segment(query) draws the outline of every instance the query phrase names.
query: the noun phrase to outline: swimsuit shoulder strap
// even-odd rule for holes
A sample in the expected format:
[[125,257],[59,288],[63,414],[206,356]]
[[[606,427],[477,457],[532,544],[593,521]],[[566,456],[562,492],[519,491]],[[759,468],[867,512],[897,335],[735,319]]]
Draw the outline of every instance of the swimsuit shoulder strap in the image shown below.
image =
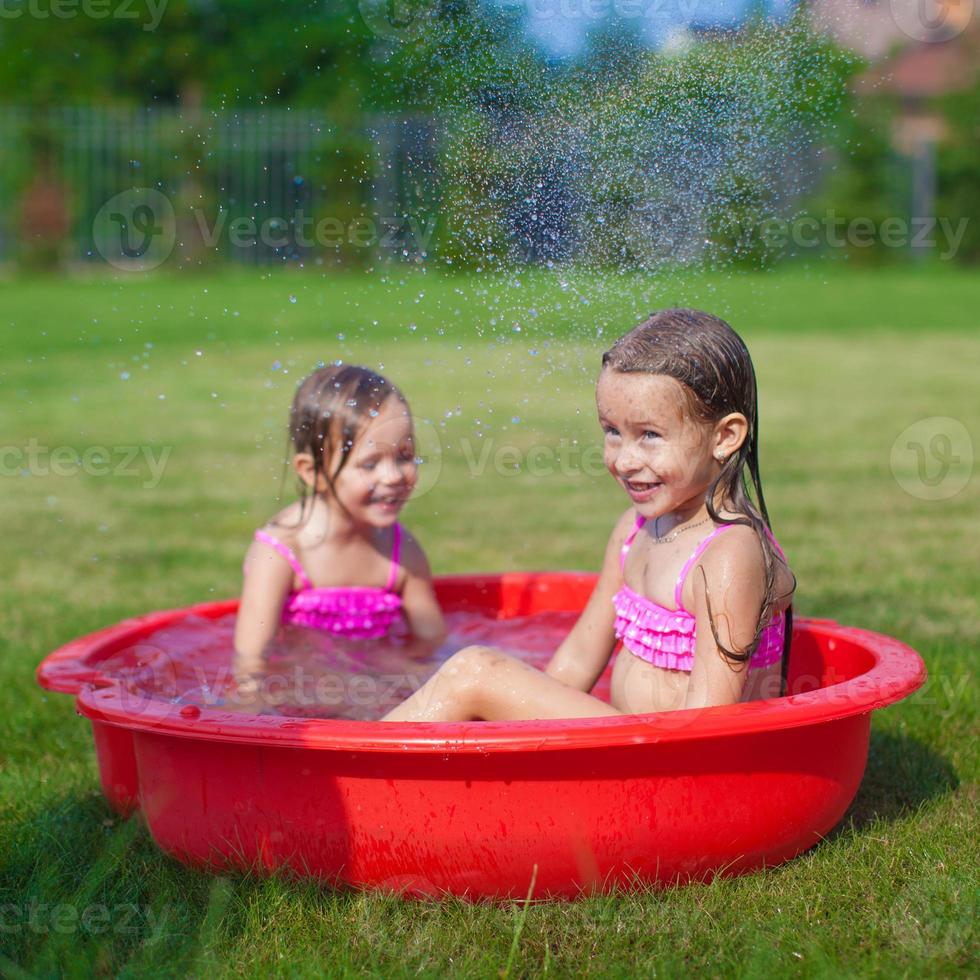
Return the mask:
[[396,522],[393,527],[393,535],[392,550],[389,575],[385,588],[385,590],[390,592],[394,590],[400,565],[400,555],[402,539],[402,530],[400,525]]
[[634,525],[624,541],[620,554],[620,563],[621,571],[624,571],[626,558],[630,548],[645,520],[641,515],[637,514]]
[[683,585],[690,570],[704,552],[708,546],[715,538],[733,525],[729,524],[722,524],[709,533],[697,546],[682,568],[675,585],[675,605],[677,609],[686,611],[682,601]]
[[[683,608],[682,598],[683,585],[690,570],[700,557],[713,539],[735,524],[723,524],[717,527],[702,540],[683,566],[677,580],[675,587],[675,605],[679,610]],[[764,525],[766,533],[779,555],[785,560],[785,555],[769,527]]]
[[299,560],[292,550],[282,542],[269,533],[262,530],[256,530],[254,538],[258,541],[271,547],[285,559],[301,581],[303,588],[312,588],[312,585]]

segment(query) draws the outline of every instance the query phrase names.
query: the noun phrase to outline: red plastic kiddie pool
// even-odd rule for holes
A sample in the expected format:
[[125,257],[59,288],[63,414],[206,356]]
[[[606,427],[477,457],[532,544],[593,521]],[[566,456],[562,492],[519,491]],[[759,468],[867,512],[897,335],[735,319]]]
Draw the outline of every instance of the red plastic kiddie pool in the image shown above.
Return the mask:
[[[101,662],[159,629],[192,616],[215,618],[234,612],[237,602],[229,601],[149,614],[79,639],[49,655],[37,670],[41,686],[77,695],[77,710],[91,721],[104,794],[120,814],[139,808],[160,848],[192,866],[214,870],[233,868],[290,869],[326,882],[430,896],[446,893],[473,898],[526,897],[534,878],[534,897],[574,897],[585,891],[733,875],[786,861],[819,842],[838,822],[855,795],[866,765],[871,712],[907,696],[925,681],[924,663],[912,649],[886,636],[817,619],[795,623],[788,696],[718,708],[608,718],[521,722],[387,723],[246,715],[152,699],[133,700],[119,681],[100,672]],[[596,577],[576,572],[445,577],[435,583],[445,610],[472,610],[500,618],[583,608]],[[608,671],[595,693],[607,693]]]

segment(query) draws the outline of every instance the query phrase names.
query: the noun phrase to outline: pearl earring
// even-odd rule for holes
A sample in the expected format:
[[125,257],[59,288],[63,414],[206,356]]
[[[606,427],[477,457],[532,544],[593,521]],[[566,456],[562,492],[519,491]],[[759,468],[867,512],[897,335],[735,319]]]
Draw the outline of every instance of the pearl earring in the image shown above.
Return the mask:
[[724,453],[720,452],[716,454],[716,457],[719,462],[724,463],[726,458]]

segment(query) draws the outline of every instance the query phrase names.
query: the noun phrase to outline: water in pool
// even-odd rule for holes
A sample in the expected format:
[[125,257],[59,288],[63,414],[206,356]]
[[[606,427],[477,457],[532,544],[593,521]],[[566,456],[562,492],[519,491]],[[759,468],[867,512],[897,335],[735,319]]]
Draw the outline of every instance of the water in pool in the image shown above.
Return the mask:
[[265,671],[256,678],[256,690],[245,694],[236,687],[231,674],[235,614],[215,619],[192,617],[157,631],[103,661],[102,670],[122,680],[130,697],[258,714],[272,714],[295,717],[376,720],[416,689],[454,652],[470,644],[486,644],[499,648],[541,668],[577,620],[577,612],[550,612],[499,620],[474,612],[455,612],[445,615],[450,634],[444,644],[431,656],[420,655],[403,634],[381,640],[353,641],[297,627],[284,627],[267,653]]

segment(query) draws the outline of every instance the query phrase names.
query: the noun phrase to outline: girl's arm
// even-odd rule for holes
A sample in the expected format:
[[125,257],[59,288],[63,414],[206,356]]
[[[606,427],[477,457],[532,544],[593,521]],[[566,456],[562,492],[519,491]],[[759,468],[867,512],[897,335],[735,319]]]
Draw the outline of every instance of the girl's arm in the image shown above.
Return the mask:
[[445,639],[447,631],[442,612],[434,593],[431,570],[424,551],[412,535],[405,531],[401,561],[407,575],[402,590],[403,611],[414,639],[419,641],[420,651],[426,654],[430,653]]
[[577,689],[588,692],[595,684],[607,664],[616,644],[614,632],[615,614],[612,599],[624,582],[620,564],[621,549],[636,520],[636,512],[631,508],[622,515],[609,540],[598,582],[585,608],[573,628],[558,648],[545,669],[547,674]]
[[[744,650],[753,639],[765,594],[765,574],[764,561],[755,531],[747,527],[734,527],[712,543],[687,578],[693,591],[693,611],[696,618],[696,647],[684,707],[691,708],[734,704],[740,700],[748,674],[748,665],[731,662],[720,650],[711,628],[712,618],[720,643],[728,650]],[[709,597],[711,608],[710,619],[708,608]]]
[[243,588],[236,622],[234,640],[235,654],[233,669],[236,678],[261,670],[264,650],[276,632],[281,619],[283,606],[293,581],[293,569],[270,545],[254,540],[247,553]]

